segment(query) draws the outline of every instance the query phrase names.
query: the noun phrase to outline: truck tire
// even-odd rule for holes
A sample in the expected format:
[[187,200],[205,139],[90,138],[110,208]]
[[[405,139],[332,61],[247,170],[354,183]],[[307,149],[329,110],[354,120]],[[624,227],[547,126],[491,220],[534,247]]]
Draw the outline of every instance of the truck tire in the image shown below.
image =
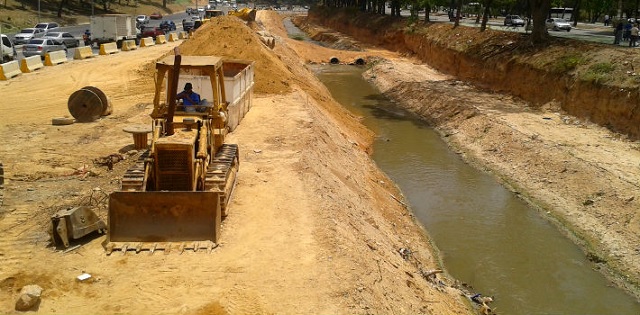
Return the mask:
[[122,47],[122,45],[123,41],[121,40],[117,40],[116,43],[118,49],[121,49]]

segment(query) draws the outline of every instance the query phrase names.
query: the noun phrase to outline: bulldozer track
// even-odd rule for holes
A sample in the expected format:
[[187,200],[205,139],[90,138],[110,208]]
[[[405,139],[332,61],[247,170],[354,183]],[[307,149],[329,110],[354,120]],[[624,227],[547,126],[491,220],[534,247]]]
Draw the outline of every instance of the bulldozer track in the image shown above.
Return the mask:
[[145,164],[145,160],[149,158],[149,151],[145,151],[138,159],[135,163],[135,165],[128,169],[123,176],[121,187],[121,191],[143,191],[144,189]]
[[205,181],[205,190],[212,191],[217,191],[221,193],[220,197],[222,217],[227,216],[227,205],[231,196],[235,183],[236,175],[239,165],[239,150],[237,144],[223,144],[209,165]]

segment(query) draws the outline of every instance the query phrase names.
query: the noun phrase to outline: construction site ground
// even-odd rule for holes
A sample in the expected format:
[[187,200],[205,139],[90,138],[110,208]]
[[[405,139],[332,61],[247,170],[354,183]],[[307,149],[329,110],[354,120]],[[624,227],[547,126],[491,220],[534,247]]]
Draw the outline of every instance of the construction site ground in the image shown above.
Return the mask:
[[[374,314],[402,313],[467,314],[470,307],[452,282],[441,273],[432,281],[423,275],[440,268],[430,243],[411,215],[395,198],[401,198],[393,183],[376,168],[367,155],[373,135],[331,99],[330,94],[303,65],[308,60],[321,62],[324,56],[342,56],[343,52],[322,49],[288,38],[283,32],[281,17],[273,11],[260,11],[258,22],[250,26],[235,17],[222,17],[200,28],[192,39],[42,68],[0,83],[1,161],[4,165],[5,179],[0,217],[0,313],[13,313],[20,288],[33,283],[43,288],[41,303],[34,309],[41,314]],[[212,252],[106,254],[101,244],[105,237],[93,235],[72,244],[80,246],[65,252],[50,245],[50,216],[59,210],[88,204],[106,221],[106,194],[118,189],[120,178],[140,152],[133,150],[133,137],[122,129],[132,124],[149,124],[154,88],[154,62],[178,46],[183,54],[210,54],[256,61],[253,105],[239,127],[226,140],[240,145],[240,174],[227,219],[223,220],[221,242]],[[86,86],[96,86],[109,97],[114,113],[93,122],[52,126],[52,118],[68,116],[67,102],[70,94]],[[255,31],[265,28],[279,38],[274,51],[263,45]],[[112,171],[102,163],[109,155],[115,158]],[[76,278],[85,272],[92,277],[82,282]]]
[[[2,135],[0,158],[5,170],[4,200],[0,212],[0,313],[11,313],[19,290],[26,284],[39,284],[44,290],[38,313],[91,314],[133,313],[151,314],[467,314],[471,308],[455,281],[439,273],[436,279],[423,276],[442,267],[426,234],[400,202],[401,194],[367,156],[374,135],[331,99],[330,94],[304,65],[309,62],[326,62],[333,56],[345,61],[360,57],[376,61],[376,77],[370,77],[382,91],[432,122],[461,154],[481,168],[491,171],[525,197],[536,202],[547,216],[588,242],[585,247],[595,262],[611,264],[632,283],[638,278],[638,191],[640,155],[637,144],[603,128],[563,114],[554,103],[535,109],[507,95],[486,93],[433,70],[412,57],[363,45],[364,51],[345,51],[318,47],[288,37],[276,11],[258,11],[258,23],[249,24],[229,16],[208,23],[189,40],[50,67],[0,83],[0,131]],[[83,240],[80,247],[67,252],[53,249],[49,242],[50,215],[61,209],[91,202],[106,221],[105,195],[119,188],[119,178],[140,152],[133,151],[132,137],[121,130],[129,124],[149,123],[153,90],[153,62],[178,46],[183,54],[209,54],[256,61],[254,106],[227,140],[240,146],[240,173],[228,216],[223,222],[220,245],[210,253],[201,252],[106,255],[101,245],[104,236]],[[88,84],[99,88],[111,99],[113,114],[91,123],[51,126],[51,118],[67,115],[68,95]],[[261,43],[254,31],[265,29],[278,38],[273,51]],[[95,161],[113,154],[127,158],[115,164],[113,170]],[[84,272],[93,276],[84,282],[75,279]]]

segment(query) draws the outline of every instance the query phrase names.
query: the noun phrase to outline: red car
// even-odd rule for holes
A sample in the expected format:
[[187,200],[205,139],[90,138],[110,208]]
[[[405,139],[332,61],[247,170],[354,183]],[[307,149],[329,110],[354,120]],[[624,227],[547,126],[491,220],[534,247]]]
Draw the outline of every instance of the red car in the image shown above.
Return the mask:
[[149,17],[150,19],[154,19],[158,20],[162,19],[163,15],[157,12],[152,13]]
[[148,37],[152,37],[155,41],[156,36],[160,35],[164,35],[166,33],[159,27],[144,27],[141,32],[141,37],[143,38]]

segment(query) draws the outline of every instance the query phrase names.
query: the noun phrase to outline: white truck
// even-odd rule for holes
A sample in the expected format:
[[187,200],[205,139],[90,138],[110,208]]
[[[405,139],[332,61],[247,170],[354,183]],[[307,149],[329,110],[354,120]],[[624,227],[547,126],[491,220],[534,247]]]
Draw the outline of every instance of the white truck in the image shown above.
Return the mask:
[[11,61],[16,59],[17,57],[15,46],[12,42],[9,37],[3,34],[0,34],[0,63],[3,63]]
[[122,41],[127,40],[136,40],[136,44],[138,44],[136,23],[135,17],[131,15],[121,14],[104,14],[91,17],[91,39],[92,43],[96,43],[99,45],[103,43],[116,42],[119,49],[122,45]]

